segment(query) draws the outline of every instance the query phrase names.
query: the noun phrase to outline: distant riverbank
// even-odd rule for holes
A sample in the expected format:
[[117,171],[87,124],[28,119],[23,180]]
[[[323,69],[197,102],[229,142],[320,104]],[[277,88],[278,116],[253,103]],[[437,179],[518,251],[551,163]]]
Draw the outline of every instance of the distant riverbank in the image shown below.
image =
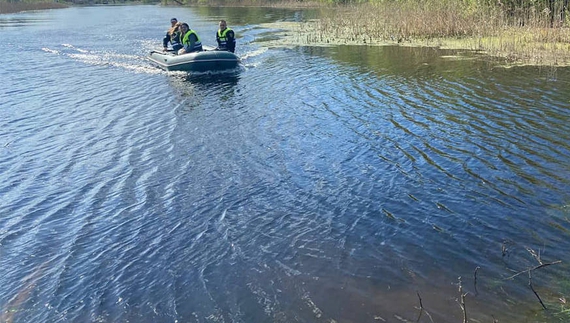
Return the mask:
[[65,3],[53,2],[10,2],[0,1],[0,14],[15,13],[24,11],[37,10],[56,9],[65,8],[69,6]]

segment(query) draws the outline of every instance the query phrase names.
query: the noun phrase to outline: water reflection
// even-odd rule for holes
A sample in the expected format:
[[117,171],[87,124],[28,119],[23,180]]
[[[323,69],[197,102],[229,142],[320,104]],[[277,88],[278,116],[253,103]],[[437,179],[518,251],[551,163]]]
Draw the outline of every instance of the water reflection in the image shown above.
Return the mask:
[[239,69],[229,71],[225,71],[213,73],[190,73],[185,77],[185,81],[194,84],[192,85],[209,86],[217,86],[221,85],[228,86],[233,86],[237,85],[240,79],[241,68],[237,68]]
[[[464,63],[465,60],[475,60],[483,58],[480,53],[473,51],[445,50],[427,47],[376,46],[356,46],[342,45],[333,47],[303,47],[302,49],[305,54],[332,58],[336,61],[346,65],[358,67],[365,71],[370,71],[394,74],[419,76],[433,74],[434,71],[446,71],[458,74],[465,73],[465,68],[471,69],[473,65]],[[481,60],[479,63],[488,65],[488,61]]]
[[0,29],[17,28],[25,27],[27,26],[44,24],[51,20],[43,17],[33,17],[17,16],[15,17],[10,15],[6,16],[0,15]]

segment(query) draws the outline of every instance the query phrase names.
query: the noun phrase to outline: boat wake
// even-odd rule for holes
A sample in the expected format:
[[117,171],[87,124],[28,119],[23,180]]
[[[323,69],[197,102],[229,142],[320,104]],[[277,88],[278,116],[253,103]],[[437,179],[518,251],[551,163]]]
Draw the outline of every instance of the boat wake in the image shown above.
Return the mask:
[[56,55],[67,57],[71,59],[85,64],[99,66],[107,66],[124,69],[135,73],[154,74],[161,74],[165,72],[156,68],[149,63],[144,56],[131,55],[118,53],[109,51],[94,51],[78,48],[70,44],[62,44],[60,48],[41,48],[44,52]]
[[119,53],[111,51],[86,50],[73,45],[64,43],[57,48],[52,48],[44,47],[40,49],[49,54],[65,57],[81,63],[96,66],[106,66],[118,68],[136,73],[151,74],[164,74],[174,76],[180,76],[184,77],[189,75],[201,77],[215,76],[221,74],[225,76],[229,75],[238,74],[248,68],[259,65],[258,59],[267,51],[267,48],[261,48],[247,53],[240,57],[241,62],[236,68],[222,71],[191,72],[179,71],[166,71],[158,68],[148,60],[148,57],[144,55],[134,55]]
[[267,47],[263,47],[250,52],[249,52],[240,57],[242,61],[250,59],[261,55],[267,52],[268,48]]

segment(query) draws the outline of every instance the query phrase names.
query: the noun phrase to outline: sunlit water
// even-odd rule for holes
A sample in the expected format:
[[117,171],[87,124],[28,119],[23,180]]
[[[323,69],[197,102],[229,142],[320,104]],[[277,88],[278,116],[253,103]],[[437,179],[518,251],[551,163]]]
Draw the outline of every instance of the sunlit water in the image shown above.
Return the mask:
[[[0,16],[1,67],[0,114],[0,302],[2,322],[462,322],[460,283],[465,297],[466,316],[474,322],[568,322],[569,275],[570,234],[570,69],[504,68],[482,56],[423,48],[344,46],[277,46],[269,41],[279,29],[268,29],[266,23],[309,19],[318,13],[292,10],[139,6],[75,8]],[[171,16],[190,23],[207,45],[213,45],[218,19],[226,19],[238,35],[238,52],[243,64],[240,68],[217,76],[162,72],[145,59],[148,52],[159,47]],[[542,264],[555,263],[532,271],[531,284],[548,309],[544,310],[529,285],[528,269]]]

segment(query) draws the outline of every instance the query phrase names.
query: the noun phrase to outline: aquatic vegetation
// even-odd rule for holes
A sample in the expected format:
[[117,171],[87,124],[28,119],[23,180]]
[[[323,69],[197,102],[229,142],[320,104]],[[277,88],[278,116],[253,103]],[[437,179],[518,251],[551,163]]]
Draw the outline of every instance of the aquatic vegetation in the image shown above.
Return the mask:
[[550,16],[537,8],[529,8],[524,20],[516,19],[503,8],[474,2],[463,2],[448,0],[441,1],[431,0],[420,2],[403,0],[405,1],[388,1],[352,6],[330,11],[317,22],[313,23],[314,32],[309,41],[363,44],[376,44],[388,42],[401,44],[420,45],[483,51],[492,55],[506,58],[513,62],[554,65],[566,65],[570,63],[570,30],[564,27],[565,21],[560,20],[553,24]]
[[[378,45],[397,44],[405,46],[423,46],[476,51],[505,59],[515,64],[552,65],[570,65],[570,28],[568,28],[567,8],[546,8],[546,3],[537,1],[528,6],[514,8],[507,3],[491,3],[483,1],[431,0],[418,2],[413,0],[394,1],[345,2],[341,5],[333,5],[325,3],[316,4],[320,9],[319,19],[307,21],[289,29],[289,40],[299,44],[318,45]],[[280,2],[266,1],[260,3],[270,3],[274,6]]]

